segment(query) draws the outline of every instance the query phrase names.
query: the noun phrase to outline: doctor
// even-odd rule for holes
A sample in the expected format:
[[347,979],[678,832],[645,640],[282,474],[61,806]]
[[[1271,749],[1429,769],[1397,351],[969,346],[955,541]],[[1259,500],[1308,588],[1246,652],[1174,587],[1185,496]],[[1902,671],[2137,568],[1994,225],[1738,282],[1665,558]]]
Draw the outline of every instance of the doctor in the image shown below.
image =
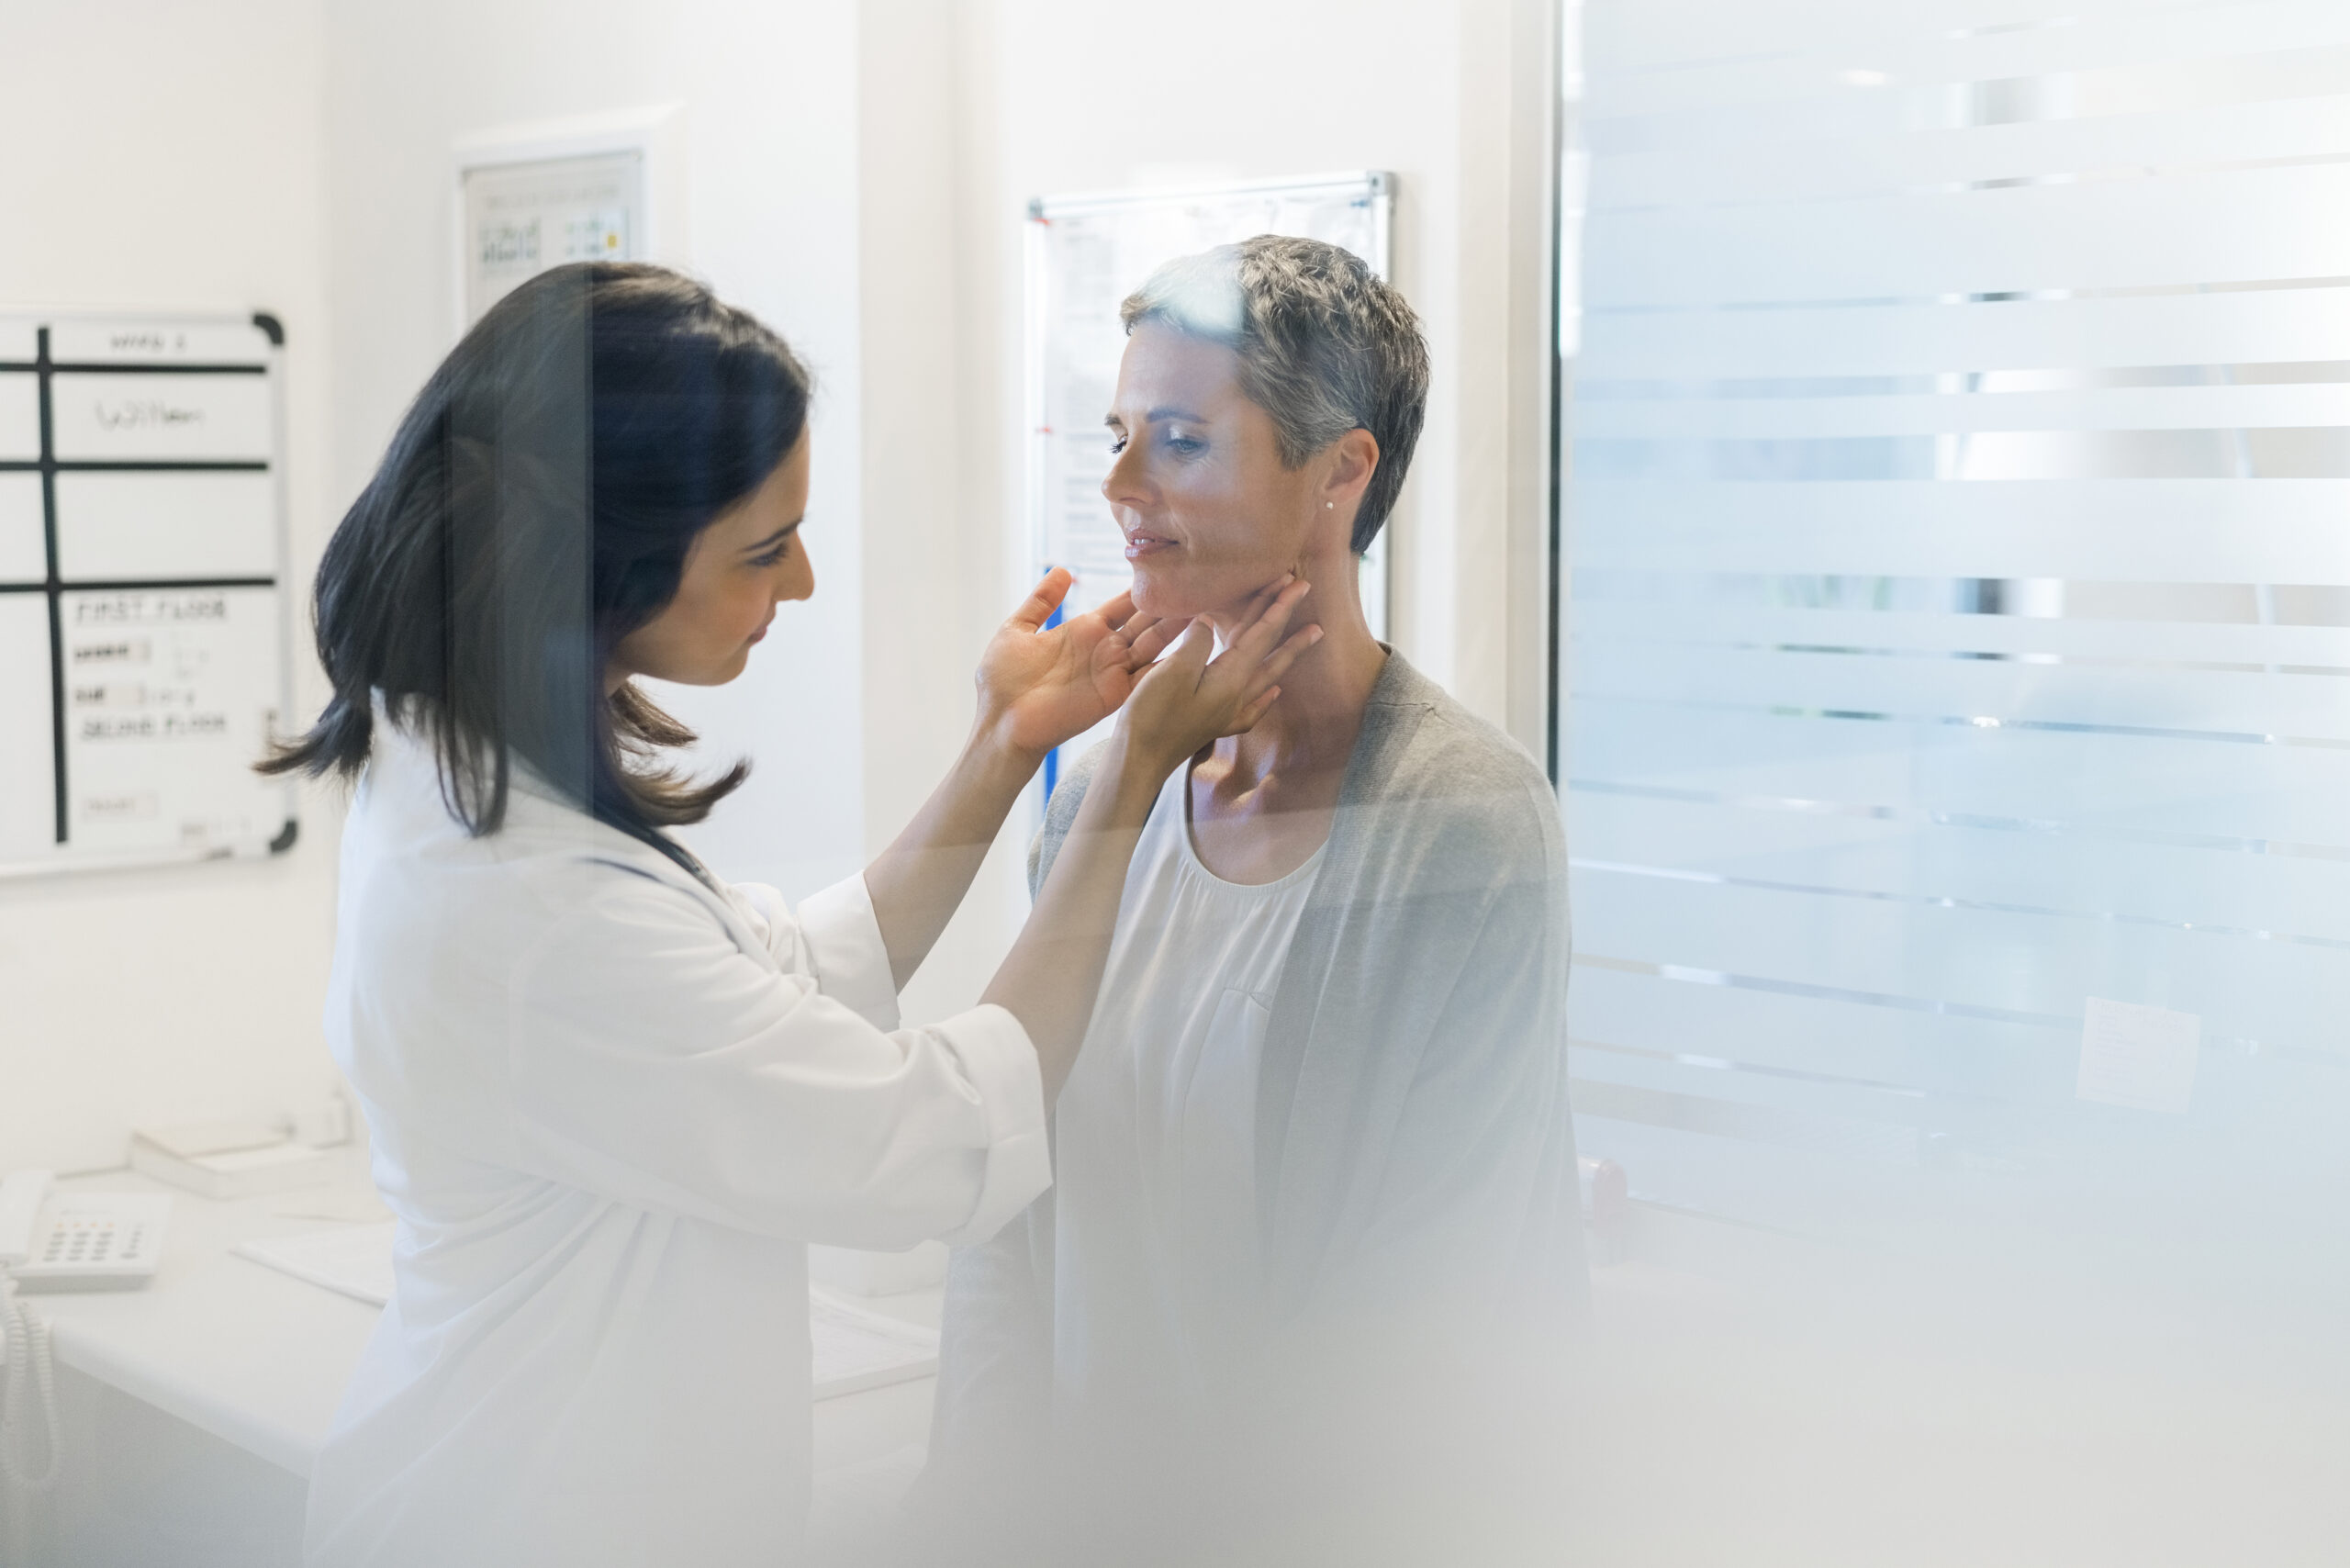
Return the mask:
[[[1202,745],[1252,726],[1315,628],[1283,636],[1305,583],[1288,584],[1213,661],[1210,631],[1137,616],[1125,599],[1045,630],[1069,579],[1051,576],[990,641],[979,671],[979,716],[960,757],[912,824],[861,875],[789,909],[771,889],[720,881],[664,830],[701,819],[746,771],[694,783],[662,758],[693,739],[635,684],[637,677],[719,685],[739,674],[780,603],[810,596],[808,375],[777,335],[677,274],[599,263],[543,274],[489,311],[429,381],[328,548],[316,589],[317,640],[334,695],[312,731],[263,767],[358,780],[343,842],[337,942],[325,1028],[373,1132],[376,1182],[398,1220],[396,1286],[313,1472],[305,1557],[311,1564],[780,1563],[795,1555],[810,1488],[811,1363],[805,1243],[900,1249],[927,1238],[981,1241],[1049,1183],[1046,1107],[1069,1072],[1095,998],[1133,846],[1163,780]],[[990,841],[1045,752],[1122,707],[1115,735],[1035,912],[977,1007],[926,1028],[901,1027],[896,999],[960,902]]]

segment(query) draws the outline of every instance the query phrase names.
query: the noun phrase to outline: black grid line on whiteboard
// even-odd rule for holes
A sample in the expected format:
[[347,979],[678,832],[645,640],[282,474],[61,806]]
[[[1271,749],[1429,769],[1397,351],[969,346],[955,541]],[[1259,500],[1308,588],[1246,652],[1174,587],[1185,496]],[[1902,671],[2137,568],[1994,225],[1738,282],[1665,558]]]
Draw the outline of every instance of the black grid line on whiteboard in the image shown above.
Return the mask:
[[266,460],[41,460],[0,461],[0,472],[267,472],[271,465]]
[[45,558],[45,587],[50,666],[51,733],[55,842],[63,846],[69,837],[65,664],[62,625],[62,594],[58,517],[50,329],[41,326],[37,332],[38,405]]
[[144,362],[88,362],[57,361],[50,367],[60,373],[109,375],[150,375],[161,372],[176,375],[218,375],[266,376],[268,365],[256,364],[169,363],[166,366]]

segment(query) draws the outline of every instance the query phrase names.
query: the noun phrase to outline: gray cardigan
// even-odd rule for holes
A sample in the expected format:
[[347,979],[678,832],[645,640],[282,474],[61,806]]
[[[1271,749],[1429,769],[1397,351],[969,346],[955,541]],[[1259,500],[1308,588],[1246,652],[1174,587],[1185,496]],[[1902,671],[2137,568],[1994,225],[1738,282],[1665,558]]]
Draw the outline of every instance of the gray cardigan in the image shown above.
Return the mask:
[[[1562,1339],[1585,1290],[1562,1022],[1568,947],[1565,850],[1555,796],[1531,756],[1392,652],[1364,712],[1322,864],[1281,971],[1264,1039],[1257,1103],[1256,1164],[1268,1338],[1297,1344],[1327,1342],[1332,1323],[1437,1324],[1453,1344]],[[1049,1406],[1052,1373],[1053,1195],[1048,1192],[987,1245],[957,1251],[950,1271],[933,1458],[934,1484],[1039,1442]],[[1029,859],[1033,895],[1072,825],[1094,767],[1089,755],[1059,783]]]

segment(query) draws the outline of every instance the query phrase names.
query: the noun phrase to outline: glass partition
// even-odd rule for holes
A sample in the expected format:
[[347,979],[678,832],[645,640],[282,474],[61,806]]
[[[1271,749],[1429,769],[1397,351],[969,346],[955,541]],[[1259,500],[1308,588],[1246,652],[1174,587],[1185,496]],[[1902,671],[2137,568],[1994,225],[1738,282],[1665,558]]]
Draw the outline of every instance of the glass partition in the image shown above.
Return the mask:
[[2220,1299],[2266,1323],[2336,1321],[2349,1301],[2338,1209],[2350,1169],[2350,9],[2333,0],[2257,4],[1828,4],[1818,0],[1592,0],[1577,135],[1589,158],[1572,390],[1562,773],[1574,867],[1573,1070],[1583,1153],[1618,1159],[1649,1206],[1901,1253],[2015,1265],[2165,1301]]

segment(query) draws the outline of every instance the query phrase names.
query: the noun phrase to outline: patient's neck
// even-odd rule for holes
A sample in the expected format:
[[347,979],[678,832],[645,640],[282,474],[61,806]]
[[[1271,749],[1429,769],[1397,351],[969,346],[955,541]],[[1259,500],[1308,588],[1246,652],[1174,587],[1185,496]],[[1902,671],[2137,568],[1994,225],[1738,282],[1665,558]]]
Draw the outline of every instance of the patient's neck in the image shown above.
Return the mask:
[[1229,881],[1255,884],[1274,880],[1303,865],[1327,838],[1340,787],[1370,697],[1389,655],[1371,633],[1357,588],[1356,558],[1344,554],[1331,561],[1307,561],[1303,574],[1313,586],[1292,617],[1291,626],[1319,625],[1324,638],[1296,660],[1280,680],[1281,697],[1248,734],[1222,740],[1193,765],[1188,794],[1194,847],[1210,871]]

